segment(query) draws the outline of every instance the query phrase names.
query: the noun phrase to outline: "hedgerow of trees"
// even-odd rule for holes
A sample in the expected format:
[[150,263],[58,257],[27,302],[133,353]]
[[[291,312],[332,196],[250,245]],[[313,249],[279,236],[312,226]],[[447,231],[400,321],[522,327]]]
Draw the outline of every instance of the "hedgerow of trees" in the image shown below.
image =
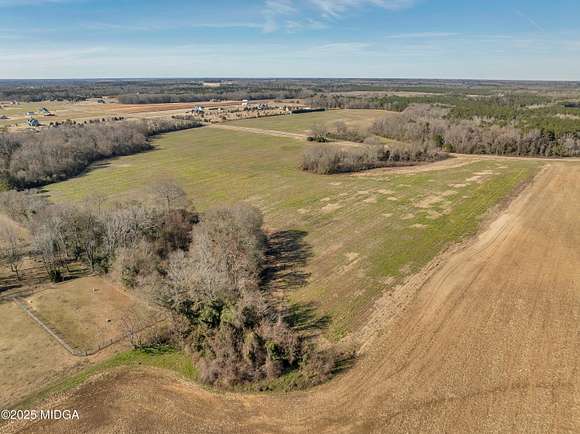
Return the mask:
[[92,163],[105,158],[136,153],[151,149],[150,137],[162,133],[178,130],[197,127],[201,125],[197,120],[165,120],[124,121],[111,123],[72,125],[55,128],[48,128],[33,132],[9,133],[0,133],[0,178],[14,188],[30,188],[66,179],[81,173]]

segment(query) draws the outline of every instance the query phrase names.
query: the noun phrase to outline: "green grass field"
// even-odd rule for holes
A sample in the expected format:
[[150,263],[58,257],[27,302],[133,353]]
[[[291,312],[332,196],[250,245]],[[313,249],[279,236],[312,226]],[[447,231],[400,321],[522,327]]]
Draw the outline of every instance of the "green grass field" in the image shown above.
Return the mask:
[[[306,285],[290,285],[289,296],[295,302],[315,304],[320,314],[329,314],[332,318],[328,336],[339,338],[364,323],[372,304],[379,295],[422,267],[445,247],[475,232],[484,213],[535,173],[539,164],[529,161],[481,161],[448,170],[407,174],[378,172],[376,176],[315,175],[302,172],[298,166],[305,143],[293,139],[205,128],[169,134],[157,139],[155,151],[121,158],[100,164],[83,176],[47,187],[47,192],[53,200],[61,202],[79,200],[93,193],[101,193],[111,198],[136,198],[159,178],[173,177],[185,188],[197,208],[202,211],[213,205],[244,200],[256,205],[265,212],[267,229],[304,231],[304,241],[312,248],[312,255],[303,271],[308,275]],[[255,127],[273,128],[271,123],[296,120],[289,128],[299,129],[312,123],[314,115],[299,115],[304,117],[275,118],[252,121]]]
[[340,121],[344,122],[351,127],[367,127],[371,125],[374,119],[378,119],[384,116],[388,116],[390,112],[382,110],[330,110],[330,111],[272,117],[256,119],[248,119],[230,122],[227,124],[237,126],[255,128],[260,128],[286,132],[307,134],[313,125],[318,124],[326,125],[331,128],[336,122]]

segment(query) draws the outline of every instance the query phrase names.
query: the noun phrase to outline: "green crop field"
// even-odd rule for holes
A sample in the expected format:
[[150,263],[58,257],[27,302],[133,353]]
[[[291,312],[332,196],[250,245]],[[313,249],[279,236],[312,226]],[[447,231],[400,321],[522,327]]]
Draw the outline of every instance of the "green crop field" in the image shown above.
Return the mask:
[[[168,134],[155,141],[156,149],[150,152],[120,158],[98,164],[85,175],[47,187],[47,192],[54,201],[75,201],[97,192],[111,198],[124,199],[137,197],[158,179],[174,177],[188,193],[198,209],[202,211],[213,205],[245,200],[264,210],[268,231],[291,231],[295,238],[303,240],[312,253],[304,267],[288,277],[288,291],[292,302],[314,304],[320,314],[329,314],[332,320],[327,336],[339,338],[363,324],[373,303],[379,295],[418,270],[449,244],[475,232],[484,213],[534,174],[540,165],[531,161],[479,161],[446,170],[408,174],[399,174],[379,171],[369,176],[338,175],[324,176],[302,172],[299,167],[302,150],[307,143],[293,139],[217,129],[203,128]],[[320,114],[251,121],[253,127],[282,128],[280,122],[291,122],[283,128],[298,130],[320,118]]]
[[371,125],[374,120],[393,113],[382,110],[364,110],[331,110],[323,112],[318,112],[306,114],[300,114],[254,119],[248,119],[230,122],[227,124],[236,126],[267,129],[286,132],[307,134],[313,125],[320,124],[332,127],[336,122],[341,121],[352,127],[367,127]]

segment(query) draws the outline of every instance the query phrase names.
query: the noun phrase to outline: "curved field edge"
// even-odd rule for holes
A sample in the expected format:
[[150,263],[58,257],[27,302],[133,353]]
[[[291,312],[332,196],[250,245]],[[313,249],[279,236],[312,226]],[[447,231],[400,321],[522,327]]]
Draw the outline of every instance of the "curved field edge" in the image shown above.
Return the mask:
[[110,370],[121,367],[134,367],[143,366],[157,368],[174,373],[185,380],[193,381],[197,380],[198,372],[192,362],[191,358],[181,352],[172,350],[160,351],[131,350],[119,353],[107,359],[92,366],[84,368],[78,372],[53,382],[47,386],[21,400],[12,407],[15,408],[29,408],[33,405],[58,395],[62,394],[83,384],[98,375]]
[[324,176],[305,173],[298,168],[301,155],[307,143],[289,138],[206,128],[168,134],[154,141],[155,151],[115,159],[96,166],[83,176],[47,187],[47,192],[54,201],[77,201],[97,192],[111,199],[128,199],[144,192],[157,179],[172,177],[184,188],[200,211],[219,204],[247,201],[264,211],[268,231],[292,231],[300,236],[309,257],[289,272],[287,281],[281,283],[292,302],[310,306],[320,315],[329,315],[332,321],[327,336],[337,340],[364,324],[367,311],[379,296],[419,270],[446,247],[474,233],[486,212],[536,173],[539,163],[532,161],[478,161],[441,171],[411,173],[381,172],[371,176],[334,175]]

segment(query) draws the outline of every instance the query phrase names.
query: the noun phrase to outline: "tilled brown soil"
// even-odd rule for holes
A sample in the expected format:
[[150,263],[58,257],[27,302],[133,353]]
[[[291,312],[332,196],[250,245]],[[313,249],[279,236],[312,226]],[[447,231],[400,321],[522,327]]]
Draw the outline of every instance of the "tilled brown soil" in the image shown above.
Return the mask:
[[119,369],[103,375],[49,404],[55,408],[76,408],[82,418],[77,422],[45,422],[4,428],[15,432],[74,433],[191,432],[310,432],[314,433],[359,432],[450,432],[459,433],[488,432],[580,432],[580,165],[551,163],[499,218],[463,249],[447,258],[420,287],[406,308],[387,326],[375,324],[382,332],[364,345],[364,352],[355,366],[331,382],[309,391],[280,395],[244,395],[212,392],[176,379],[173,375],[153,369]]

